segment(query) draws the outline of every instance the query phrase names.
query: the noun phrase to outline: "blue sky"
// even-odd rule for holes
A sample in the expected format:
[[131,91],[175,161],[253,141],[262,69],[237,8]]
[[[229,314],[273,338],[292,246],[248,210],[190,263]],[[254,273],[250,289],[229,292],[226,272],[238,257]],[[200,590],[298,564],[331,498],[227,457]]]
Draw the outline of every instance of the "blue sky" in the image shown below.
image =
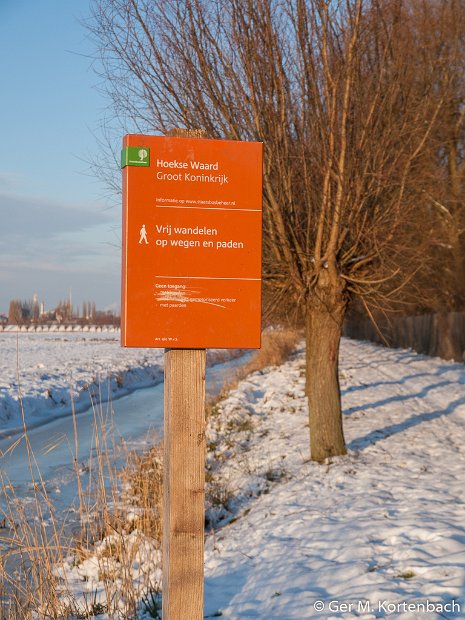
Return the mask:
[[96,87],[98,79],[91,67],[94,46],[80,21],[89,17],[88,0],[0,0],[0,71],[1,87],[0,108],[1,145],[0,152],[0,313],[6,312],[11,298],[30,299],[35,291],[48,309],[72,293],[73,304],[80,305],[83,300],[94,300],[100,309],[119,303],[120,267],[120,212],[117,195],[109,198],[103,184],[90,174],[87,160],[100,156],[97,141],[99,123],[104,117],[107,103]]

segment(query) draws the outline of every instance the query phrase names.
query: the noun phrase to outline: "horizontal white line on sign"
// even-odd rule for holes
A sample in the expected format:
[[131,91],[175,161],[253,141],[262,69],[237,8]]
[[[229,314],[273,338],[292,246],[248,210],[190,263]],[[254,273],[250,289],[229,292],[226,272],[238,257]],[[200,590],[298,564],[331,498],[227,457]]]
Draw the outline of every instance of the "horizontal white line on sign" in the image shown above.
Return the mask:
[[166,205],[156,204],[156,208],[163,208],[186,209],[209,210],[222,210],[239,211],[258,212],[262,211],[259,209],[247,209],[231,207],[232,208],[222,207],[208,207],[192,206],[170,205]]
[[174,279],[202,279],[225,280],[241,280],[256,281],[260,281],[262,278],[252,278],[230,277],[220,277],[198,276],[178,276],[160,275],[156,275],[155,278]]

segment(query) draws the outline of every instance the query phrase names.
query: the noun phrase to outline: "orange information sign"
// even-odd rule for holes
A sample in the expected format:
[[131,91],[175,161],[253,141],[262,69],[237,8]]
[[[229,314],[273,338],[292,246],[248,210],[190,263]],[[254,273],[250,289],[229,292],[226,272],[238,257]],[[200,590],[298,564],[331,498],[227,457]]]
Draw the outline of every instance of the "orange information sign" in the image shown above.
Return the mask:
[[122,345],[138,347],[197,348],[256,348],[260,347],[261,315],[262,156],[262,143],[138,135],[128,135],[124,138],[122,156],[123,178],[123,267],[122,290]]

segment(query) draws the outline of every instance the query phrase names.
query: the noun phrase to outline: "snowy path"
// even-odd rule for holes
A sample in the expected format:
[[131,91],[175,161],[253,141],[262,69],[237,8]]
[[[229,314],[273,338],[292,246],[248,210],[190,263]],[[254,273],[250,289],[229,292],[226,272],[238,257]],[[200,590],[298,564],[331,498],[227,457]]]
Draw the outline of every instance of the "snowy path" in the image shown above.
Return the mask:
[[[302,352],[281,368],[250,377],[220,406],[210,428],[210,476],[230,494],[231,515],[244,515],[207,537],[206,570],[206,618],[218,614],[230,619],[301,620],[308,618],[465,618],[465,367],[399,350],[388,350],[365,343],[343,340],[341,366],[345,432],[350,454],[321,467],[308,461],[308,435]],[[213,505],[209,515],[223,516]]]

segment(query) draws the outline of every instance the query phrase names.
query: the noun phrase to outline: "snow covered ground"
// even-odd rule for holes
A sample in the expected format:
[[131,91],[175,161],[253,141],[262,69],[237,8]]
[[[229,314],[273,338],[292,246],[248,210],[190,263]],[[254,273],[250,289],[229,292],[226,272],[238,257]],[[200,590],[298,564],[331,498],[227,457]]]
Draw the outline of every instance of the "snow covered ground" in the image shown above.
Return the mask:
[[[208,519],[211,527],[206,542],[205,618],[280,620],[378,618],[432,619],[465,617],[465,366],[345,339],[342,346],[341,375],[347,455],[318,466],[309,461],[307,413],[304,391],[304,353],[301,348],[284,366],[252,374],[213,410],[208,429]],[[83,587],[104,594],[98,583],[97,560],[78,565],[70,560],[67,582],[78,598]],[[156,581],[160,570],[143,556],[135,558],[133,573],[138,580],[143,562]],[[148,618],[141,608],[141,618]]]
[[[44,422],[70,413],[73,399],[76,411],[81,411],[89,407],[94,396],[100,400],[115,399],[137,388],[154,385],[163,379],[163,349],[121,348],[119,342],[119,332],[115,331],[97,332],[50,332],[38,333],[22,332],[16,333],[0,332],[0,435],[22,428],[22,416],[20,402],[21,394],[27,425],[31,428]],[[223,351],[209,351],[209,364],[226,359],[231,353]]]
[[230,493],[229,505],[234,521],[208,536],[206,550],[206,617],[220,616],[231,619],[300,620],[307,618],[464,618],[465,610],[465,367],[401,350],[389,350],[366,343],[343,340],[341,366],[345,434],[350,454],[321,466],[308,461],[307,413],[304,395],[304,364],[302,351],[283,367],[249,377],[219,407],[208,438],[213,449],[209,459],[210,473],[218,487],[222,481]]

